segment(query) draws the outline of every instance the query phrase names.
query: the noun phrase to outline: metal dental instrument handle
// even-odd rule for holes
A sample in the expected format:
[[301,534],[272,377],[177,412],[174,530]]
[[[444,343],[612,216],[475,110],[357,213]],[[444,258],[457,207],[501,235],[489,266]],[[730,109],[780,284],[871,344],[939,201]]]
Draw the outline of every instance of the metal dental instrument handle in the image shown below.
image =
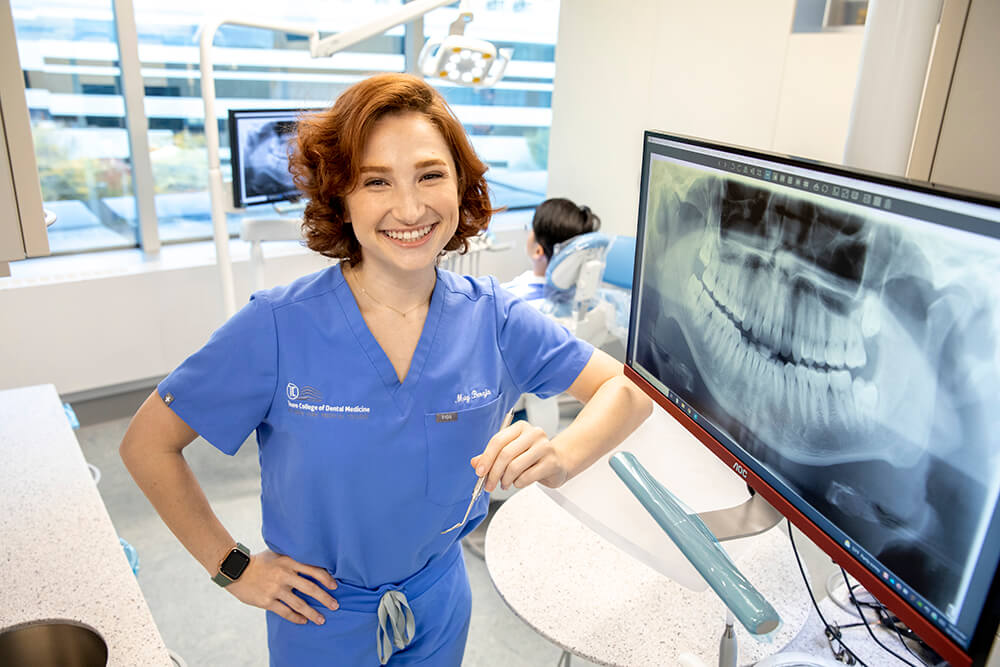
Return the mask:
[[[474,488],[470,502],[461,521],[446,530],[441,532],[442,535],[452,531],[464,525],[467,520],[473,506],[481,495],[483,491],[486,479],[486,474],[478,479]],[[511,424],[513,420],[513,409],[507,413],[499,430],[503,430]]]
[[460,521],[440,534],[445,534],[462,526],[467,520],[472,508],[482,492],[486,477],[485,475],[478,479],[472,495],[472,498],[461,521]]
[[738,569],[713,535],[698,516],[687,511],[673,494],[653,478],[633,454],[619,451],[609,459],[610,465],[624,483],[747,630],[755,636],[766,635],[778,629],[782,620],[772,606]]

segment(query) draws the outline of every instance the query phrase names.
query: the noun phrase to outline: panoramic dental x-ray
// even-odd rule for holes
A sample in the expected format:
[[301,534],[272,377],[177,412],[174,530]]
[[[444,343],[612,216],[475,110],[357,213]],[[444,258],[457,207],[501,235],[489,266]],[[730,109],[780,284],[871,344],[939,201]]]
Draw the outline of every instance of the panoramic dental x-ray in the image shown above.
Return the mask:
[[645,294],[637,320],[637,336],[647,338],[637,361],[665,385],[682,393],[694,409],[781,477],[781,481],[824,515],[838,516],[856,541],[936,605],[953,613],[968,589],[977,550],[961,552],[954,545],[981,544],[990,518],[982,508],[993,508],[1000,479],[997,414],[993,408],[1000,385],[998,377],[997,241],[933,224],[901,220],[893,214],[731,174],[713,173],[654,156],[651,162],[642,273]]

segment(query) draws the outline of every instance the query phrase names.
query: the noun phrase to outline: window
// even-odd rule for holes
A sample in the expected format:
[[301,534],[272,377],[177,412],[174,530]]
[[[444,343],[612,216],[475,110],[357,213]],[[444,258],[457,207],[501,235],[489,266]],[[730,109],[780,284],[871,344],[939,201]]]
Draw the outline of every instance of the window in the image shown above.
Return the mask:
[[[252,16],[259,21],[319,28],[322,34],[353,28],[389,11],[401,2],[307,0],[283,7],[271,2],[176,0],[168,4],[155,0],[134,0],[149,129],[149,139],[160,240],[166,243],[210,238],[212,233],[199,61],[199,27],[206,18],[238,18]],[[306,37],[261,29],[224,25],[216,33],[213,52],[222,174],[225,181],[231,179],[227,119],[229,108],[302,108],[327,106],[348,86],[375,71],[403,71],[404,65],[402,26],[366,41],[330,58],[311,59]],[[229,216],[228,224],[231,235],[238,232],[242,214]],[[276,214],[270,205],[258,207],[268,215]]]
[[47,230],[52,254],[137,246],[130,150],[119,74],[118,51],[110,0],[13,0],[12,9],[25,84],[44,206],[57,215],[57,222]]
[[799,33],[850,30],[864,27],[868,9],[868,0],[797,0],[792,32]]
[[[53,254],[137,246],[141,243],[128,130],[119,64],[118,41],[111,0],[12,0],[45,206],[59,215],[49,234]],[[200,30],[204,20],[227,16],[320,29],[322,36],[357,27],[397,9],[404,0],[303,0],[288,6],[266,0],[172,0],[133,0],[153,184],[138,189],[152,192],[159,240],[166,243],[211,239],[212,233],[199,61]],[[515,52],[503,78],[495,88],[478,90],[433,81],[463,122],[478,153],[491,168],[487,175],[496,206],[533,207],[545,198],[558,0],[480,0],[472,2],[475,18],[465,32]],[[404,71],[406,64],[406,32],[414,27],[398,27],[328,58],[311,59],[306,37],[269,30],[226,25],[218,30],[214,42],[216,105],[223,179],[230,179],[228,109],[327,107],[348,86],[375,72]],[[432,11],[423,18],[423,35],[444,35],[457,14],[454,4]],[[229,233],[238,234],[242,214],[229,216]],[[259,212],[274,216],[274,209],[264,205]]]

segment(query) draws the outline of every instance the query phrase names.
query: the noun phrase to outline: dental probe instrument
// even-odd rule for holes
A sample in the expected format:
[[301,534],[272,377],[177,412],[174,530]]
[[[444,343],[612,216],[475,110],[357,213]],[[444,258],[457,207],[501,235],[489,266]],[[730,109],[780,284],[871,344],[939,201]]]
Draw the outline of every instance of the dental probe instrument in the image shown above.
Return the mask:
[[[467,520],[472,508],[482,493],[487,475],[483,475],[478,479],[474,488],[470,502],[462,519],[457,523],[446,530],[441,532],[442,535],[452,531],[462,526]],[[503,430],[511,424],[513,420],[513,409],[506,414],[500,430]]]

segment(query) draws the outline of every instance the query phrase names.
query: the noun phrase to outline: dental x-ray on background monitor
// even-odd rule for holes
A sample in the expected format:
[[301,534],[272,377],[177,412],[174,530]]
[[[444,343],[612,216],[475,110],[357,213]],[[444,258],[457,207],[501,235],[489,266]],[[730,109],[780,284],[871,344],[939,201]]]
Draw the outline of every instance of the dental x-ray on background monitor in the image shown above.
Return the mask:
[[319,109],[295,109],[273,110],[229,110],[229,129],[233,183],[233,203],[236,208],[244,208],[256,204],[294,200],[300,196],[288,168],[288,152],[290,140],[294,138],[298,117],[303,113]]
[[952,665],[984,664],[997,629],[1000,603],[1000,515],[1000,203],[987,197],[688,138],[646,132],[644,140],[636,260],[626,373]]

